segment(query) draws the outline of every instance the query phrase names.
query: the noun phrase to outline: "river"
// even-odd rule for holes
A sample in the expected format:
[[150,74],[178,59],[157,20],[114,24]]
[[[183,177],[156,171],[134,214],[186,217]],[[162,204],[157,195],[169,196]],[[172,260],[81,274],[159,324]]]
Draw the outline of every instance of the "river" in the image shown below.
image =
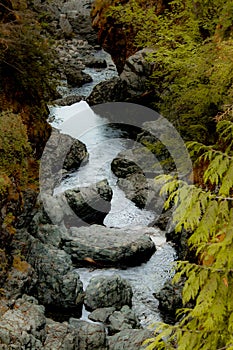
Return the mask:
[[[111,203],[111,210],[104,220],[104,224],[108,227],[147,226],[153,221],[155,216],[154,212],[137,208],[131,201],[126,198],[124,193],[117,185],[117,178],[112,174],[110,165],[113,159],[119,152],[128,149],[132,146],[132,142],[125,132],[112,127],[104,117],[95,114],[86,102],[82,101],[69,106],[51,108],[51,115],[55,116],[53,126],[85,143],[89,154],[89,162],[74,173],[62,181],[59,186],[55,189],[54,193],[59,193],[65,190],[81,186],[87,186],[103,179],[107,179],[113,191],[113,197]],[[85,288],[91,278],[98,275],[107,275],[116,273],[129,280],[132,286],[134,294],[133,301],[133,308],[138,316],[142,326],[147,326],[156,321],[161,321],[161,316],[158,310],[158,301],[153,297],[153,293],[158,292],[163,286],[166,280],[172,276],[172,267],[175,257],[175,253],[174,249],[170,244],[166,242],[165,233],[157,229],[152,238],[156,245],[157,250],[148,262],[136,267],[132,267],[125,269],[97,269],[79,268],[77,271],[83,283]],[[117,74],[108,55],[107,56],[108,67],[101,72],[93,69],[88,73],[93,75],[93,82],[85,85],[81,88],[77,89],[75,93],[87,96],[91,91],[94,85],[99,82]],[[87,320],[88,314],[84,308],[82,318]],[[102,50],[99,54],[103,57],[105,54]],[[69,93],[74,95],[74,89]]]

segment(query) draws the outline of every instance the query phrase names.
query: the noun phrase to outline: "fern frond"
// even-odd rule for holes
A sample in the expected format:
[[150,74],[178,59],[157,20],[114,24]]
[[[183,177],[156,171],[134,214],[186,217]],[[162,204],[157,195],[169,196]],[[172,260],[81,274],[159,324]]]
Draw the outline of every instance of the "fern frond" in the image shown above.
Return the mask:
[[215,154],[215,156],[211,161],[204,174],[203,178],[205,183],[209,182],[214,185],[219,185],[223,178],[223,177],[227,170],[229,166],[230,160],[228,156],[225,153],[219,152]]
[[233,148],[233,124],[231,121],[223,120],[217,124],[217,132],[219,133],[219,137],[225,144],[225,151],[228,152],[232,152]]
[[[231,193],[233,189],[233,159],[229,164],[228,162],[228,167],[224,173],[224,176],[223,176],[221,185],[219,191],[219,195],[224,196],[230,196]],[[223,171],[223,168],[222,169]]]

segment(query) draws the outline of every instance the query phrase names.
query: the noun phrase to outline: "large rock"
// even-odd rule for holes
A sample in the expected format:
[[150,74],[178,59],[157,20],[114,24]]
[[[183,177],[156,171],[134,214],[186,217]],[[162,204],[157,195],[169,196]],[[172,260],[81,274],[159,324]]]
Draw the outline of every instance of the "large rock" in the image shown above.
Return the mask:
[[46,338],[45,340],[43,349],[46,350],[53,350],[57,349],[62,350],[74,350],[77,336],[77,334],[73,327],[72,327],[66,322],[60,323],[47,318],[46,321]]
[[137,163],[137,162],[130,159],[131,157],[129,158],[127,153],[121,153],[115,158],[114,158],[111,164],[111,169],[114,174],[115,175],[120,178],[125,178],[129,175],[135,174],[135,173],[139,174],[143,174],[143,170],[141,168]]
[[108,334],[112,334],[116,333],[125,329],[130,329],[141,328],[140,322],[139,321],[135,313],[128,305],[124,305],[120,310],[117,310],[113,307],[95,309],[88,317],[91,320],[97,322],[101,322],[105,324],[105,325],[108,329]]
[[125,305],[118,311],[114,311],[110,316],[108,322],[109,320],[108,331],[109,329],[109,334],[113,334],[121,331],[126,329],[130,329],[141,328],[140,323],[135,314],[129,307],[130,306]]
[[72,87],[79,87],[87,83],[93,82],[92,81],[92,77],[88,74],[82,71],[76,69],[78,68],[70,66],[65,70],[65,74],[67,79],[68,86],[69,85]]
[[139,350],[146,349],[147,345],[143,345],[143,342],[147,339],[152,337],[154,335],[149,330],[145,329],[141,330],[137,329],[127,329],[122,331],[121,331],[112,336],[108,337],[109,345],[109,349],[114,350]]
[[127,84],[127,90],[130,96],[131,97],[145,93],[146,89],[146,84],[153,71],[155,67],[154,63],[148,61],[147,56],[154,51],[150,50],[152,49],[144,48],[131,56],[126,60],[124,68],[120,76],[120,79]]
[[109,185],[107,180],[102,180],[95,185],[90,187],[71,190],[65,191],[65,196],[69,205],[76,215],[78,215],[85,223],[92,224],[97,223],[102,224],[105,217],[110,210],[110,202],[112,198],[112,190]]
[[19,299],[13,304],[11,309],[7,309],[6,312],[1,315],[0,338],[0,344],[1,349],[5,350],[10,349],[23,350],[30,349],[35,350],[44,349],[43,345],[46,335],[45,327],[46,321],[44,313],[44,308],[42,305],[38,305],[38,302],[32,297],[25,296]]
[[[69,106],[73,104],[81,101],[85,99],[85,97],[84,96],[74,95],[69,95],[71,96],[67,96],[59,98],[53,101],[53,104],[57,106]],[[55,118],[53,117],[52,116],[51,121],[54,121]]]
[[127,84],[119,78],[118,77],[114,77],[110,79],[102,82],[101,82],[94,87],[90,95],[87,99],[88,104],[92,106],[95,105],[110,102],[124,101],[126,100],[128,96],[127,89]]
[[18,298],[22,297],[22,295],[29,291],[34,287],[36,287],[37,277],[35,271],[30,264],[29,264],[22,258],[18,255],[13,255],[13,261],[11,269],[8,271],[4,285],[4,296],[9,299],[14,300]]
[[163,287],[158,293],[154,293],[155,298],[159,300],[159,308],[161,311],[163,315],[165,322],[172,324],[174,324],[176,320],[176,311],[181,308],[183,307],[182,300],[182,291],[184,283],[184,280],[181,280],[179,283],[173,284],[171,280],[168,280]]
[[77,336],[76,339],[75,345],[75,349],[80,350],[106,350],[108,349],[106,333],[104,326],[100,324],[96,324],[84,321],[71,318],[69,321],[69,323],[75,330]]
[[86,293],[85,298],[85,303],[86,307],[90,310],[94,310],[98,308],[111,307],[115,307],[118,311],[122,306],[127,305],[131,306],[132,302],[132,294],[133,296],[132,288],[128,281],[119,276],[120,275],[115,274],[110,276],[97,276],[92,278],[87,287],[85,293]]
[[[121,229],[117,228],[109,228],[97,225],[92,225],[89,227],[70,228],[71,235],[64,245],[64,249],[72,258],[73,262],[79,265],[84,265],[90,263],[95,266],[103,267],[104,266],[127,266],[138,265],[143,262],[148,260],[155,251],[155,246],[149,235],[150,228],[147,229],[147,234],[144,234],[143,230],[139,227],[135,228],[134,227]],[[150,231],[154,231],[152,227]]]
[[67,253],[52,246],[41,243],[38,239],[31,238],[31,242],[30,253],[28,261],[33,267],[38,277],[38,281],[35,288],[31,291],[40,302],[56,312],[56,308],[60,308],[59,313],[63,310],[71,310],[79,315],[81,311],[84,296],[83,293],[83,287],[78,274],[73,271],[71,260]]
[[36,223],[35,216],[33,222],[33,223],[30,227],[30,232],[34,237],[39,239],[42,243],[50,245],[59,248],[57,249],[61,248],[63,243],[69,236],[67,229],[61,225],[60,226],[56,225],[48,224],[49,223],[42,224],[38,222]]
[[110,202],[112,198],[112,192],[111,188],[106,180],[102,180],[94,185],[68,190],[61,194],[53,196],[43,192],[42,199],[44,208],[41,213],[35,218],[38,223],[41,219],[46,224],[46,212],[49,219],[48,223],[52,223],[58,225],[64,224],[68,227],[73,226],[82,226],[96,223],[99,224],[103,224],[104,219],[110,210],[111,206]]
[[95,322],[100,322],[105,324],[108,323],[109,318],[116,310],[116,308],[114,307],[107,307],[103,308],[100,308],[96,309],[89,314],[88,317],[91,320]]
[[154,68],[153,64],[148,62],[146,57],[152,51],[148,49],[144,49],[137,52],[126,60],[124,68],[122,72],[118,78],[113,78],[107,81],[97,84],[88,98],[87,101],[90,105],[100,104],[101,103],[112,102],[125,101],[139,103],[144,104],[143,101],[149,99],[150,99],[150,92],[148,92],[146,87],[146,83],[152,73]]
[[120,153],[114,158],[111,164],[111,168],[113,172],[118,178],[118,185],[125,193],[127,198],[131,200],[140,208],[145,208],[160,214],[162,212],[164,199],[159,196],[162,185],[154,181],[154,177],[160,174],[163,174],[163,169],[160,165],[156,156],[145,147],[138,147]]
[[62,175],[64,170],[66,171],[77,170],[81,165],[85,165],[88,160],[88,153],[85,145],[80,141],[68,135],[60,133],[60,131],[56,129],[53,129],[52,133],[45,147],[41,161],[40,170],[40,181],[41,191],[44,193],[52,194],[55,186],[61,181]]

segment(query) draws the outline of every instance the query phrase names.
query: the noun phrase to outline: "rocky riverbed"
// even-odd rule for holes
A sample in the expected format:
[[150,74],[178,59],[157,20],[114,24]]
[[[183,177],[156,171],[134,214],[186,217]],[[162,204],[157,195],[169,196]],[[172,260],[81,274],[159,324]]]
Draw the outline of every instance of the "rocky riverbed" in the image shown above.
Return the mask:
[[[172,229],[167,214],[161,219],[162,205],[158,195],[159,189],[153,185],[152,174],[146,183],[144,175],[125,163],[123,167],[117,159],[134,144],[136,138],[127,131],[112,125],[112,121],[93,112],[84,101],[92,105],[106,102],[121,101],[136,102],[145,92],[145,82],[153,67],[145,61],[145,50],[136,53],[128,59],[120,77],[109,55],[104,52],[98,44],[97,37],[91,26],[90,13],[91,1],[52,1],[50,5],[37,2],[38,10],[50,10],[52,18],[50,29],[56,36],[55,44],[58,55],[57,65],[61,80],[59,91],[60,96],[51,108],[50,122],[54,128],[42,158],[40,179],[41,191],[34,209],[28,204],[26,226],[19,227],[15,235],[12,249],[16,256],[19,249],[25,260],[16,259],[4,287],[7,299],[0,302],[0,349],[38,349],[53,350],[60,349],[99,350],[144,349],[143,341],[152,335],[152,330],[147,328],[152,322],[161,320],[158,298],[163,299],[169,311],[169,301],[161,291],[165,283],[172,275],[172,264],[176,256],[172,243],[166,243],[167,228]],[[173,298],[174,293],[167,287],[164,291]],[[180,301],[180,296],[177,292],[176,306]],[[162,230],[155,226],[155,221],[159,224]],[[76,123],[70,124],[73,117]],[[151,205],[145,207],[145,201]]]

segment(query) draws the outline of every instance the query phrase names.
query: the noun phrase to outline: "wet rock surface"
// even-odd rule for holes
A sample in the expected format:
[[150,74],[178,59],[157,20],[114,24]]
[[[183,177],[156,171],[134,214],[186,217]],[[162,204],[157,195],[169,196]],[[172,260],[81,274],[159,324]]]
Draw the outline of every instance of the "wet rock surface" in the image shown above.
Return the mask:
[[102,224],[105,217],[110,209],[110,204],[112,197],[112,190],[109,185],[107,179],[99,182],[95,185],[78,189],[70,190],[65,191],[65,196],[69,205],[76,215],[84,221],[84,223],[92,224],[97,223]]
[[91,105],[102,103],[122,101],[139,103],[141,98],[146,98],[149,93],[146,89],[146,83],[152,73],[154,66],[146,61],[146,56],[150,53],[150,49],[144,49],[137,52],[131,56],[127,59],[123,70],[119,77],[110,79],[110,80],[102,82],[95,86],[87,101]]
[[103,276],[93,277],[90,281],[85,291],[85,298],[84,302],[86,306],[89,310],[94,310],[100,308],[111,307],[115,307],[118,311],[122,306],[127,305],[131,306],[132,302],[132,296],[133,294],[131,286],[127,280],[123,278],[116,274],[109,276]]
[[162,312],[164,316],[165,322],[174,324],[176,320],[176,310],[177,310],[183,307],[182,300],[182,290],[184,282],[183,279],[181,282],[174,284],[173,285],[172,280],[168,280],[160,291],[159,293],[154,293],[154,295],[159,301],[159,307]]
[[40,185],[43,190],[42,191],[47,193],[52,194],[55,186],[61,180],[63,173],[68,171],[77,170],[80,166],[85,164],[88,160],[88,153],[85,145],[80,141],[68,135],[60,133],[60,131],[56,129],[53,129],[52,133],[46,145],[41,162],[40,173]]
[[82,71],[78,71],[76,67],[72,67],[72,66],[66,69],[65,73],[68,85],[69,85],[72,87],[79,87],[87,83],[92,82],[92,77],[88,74]]
[[102,266],[128,266],[137,265],[144,261],[148,260],[155,251],[155,246],[149,235],[144,234],[140,229],[131,228],[125,229],[120,229],[108,228],[97,225],[92,225],[88,227],[73,228],[69,229],[71,234],[69,239],[65,242],[64,247],[65,251],[72,257],[73,262],[80,265],[84,265],[89,263],[95,266],[101,267]]
[[44,224],[46,223],[60,225],[65,225],[66,227],[75,226],[83,226],[93,224],[93,223],[102,224],[104,219],[108,213],[111,206],[110,202],[112,197],[112,190],[107,181],[108,180],[102,180],[97,183],[87,187],[80,187],[72,190],[68,190],[63,193],[54,196],[47,193],[42,193],[42,200],[40,213],[37,213],[35,218],[33,220],[38,225],[40,222]]
[[96,85],[90,95],[89,97],[88,95],[87,101],[90,106],[99,104],[104,103],[111,102],[124,101],[127,99],[128,95],[127,88],[127,84],[118,77],[113,77],[113,78],[106,81],[104,81]]
[[136,147],[134,149],[119,153],[116,158],[114,158],[111,164],[111,168],[113,172],[118,178],[118,185],[125,193],[127,198],[131,200],[140,208],[146,208],[160,214],[162,211],[164,200],[159,194],[162,184],[156,183],[153,178],[159,174],[163,174],[163,170],[159,164],[156,156],[145,147]]

